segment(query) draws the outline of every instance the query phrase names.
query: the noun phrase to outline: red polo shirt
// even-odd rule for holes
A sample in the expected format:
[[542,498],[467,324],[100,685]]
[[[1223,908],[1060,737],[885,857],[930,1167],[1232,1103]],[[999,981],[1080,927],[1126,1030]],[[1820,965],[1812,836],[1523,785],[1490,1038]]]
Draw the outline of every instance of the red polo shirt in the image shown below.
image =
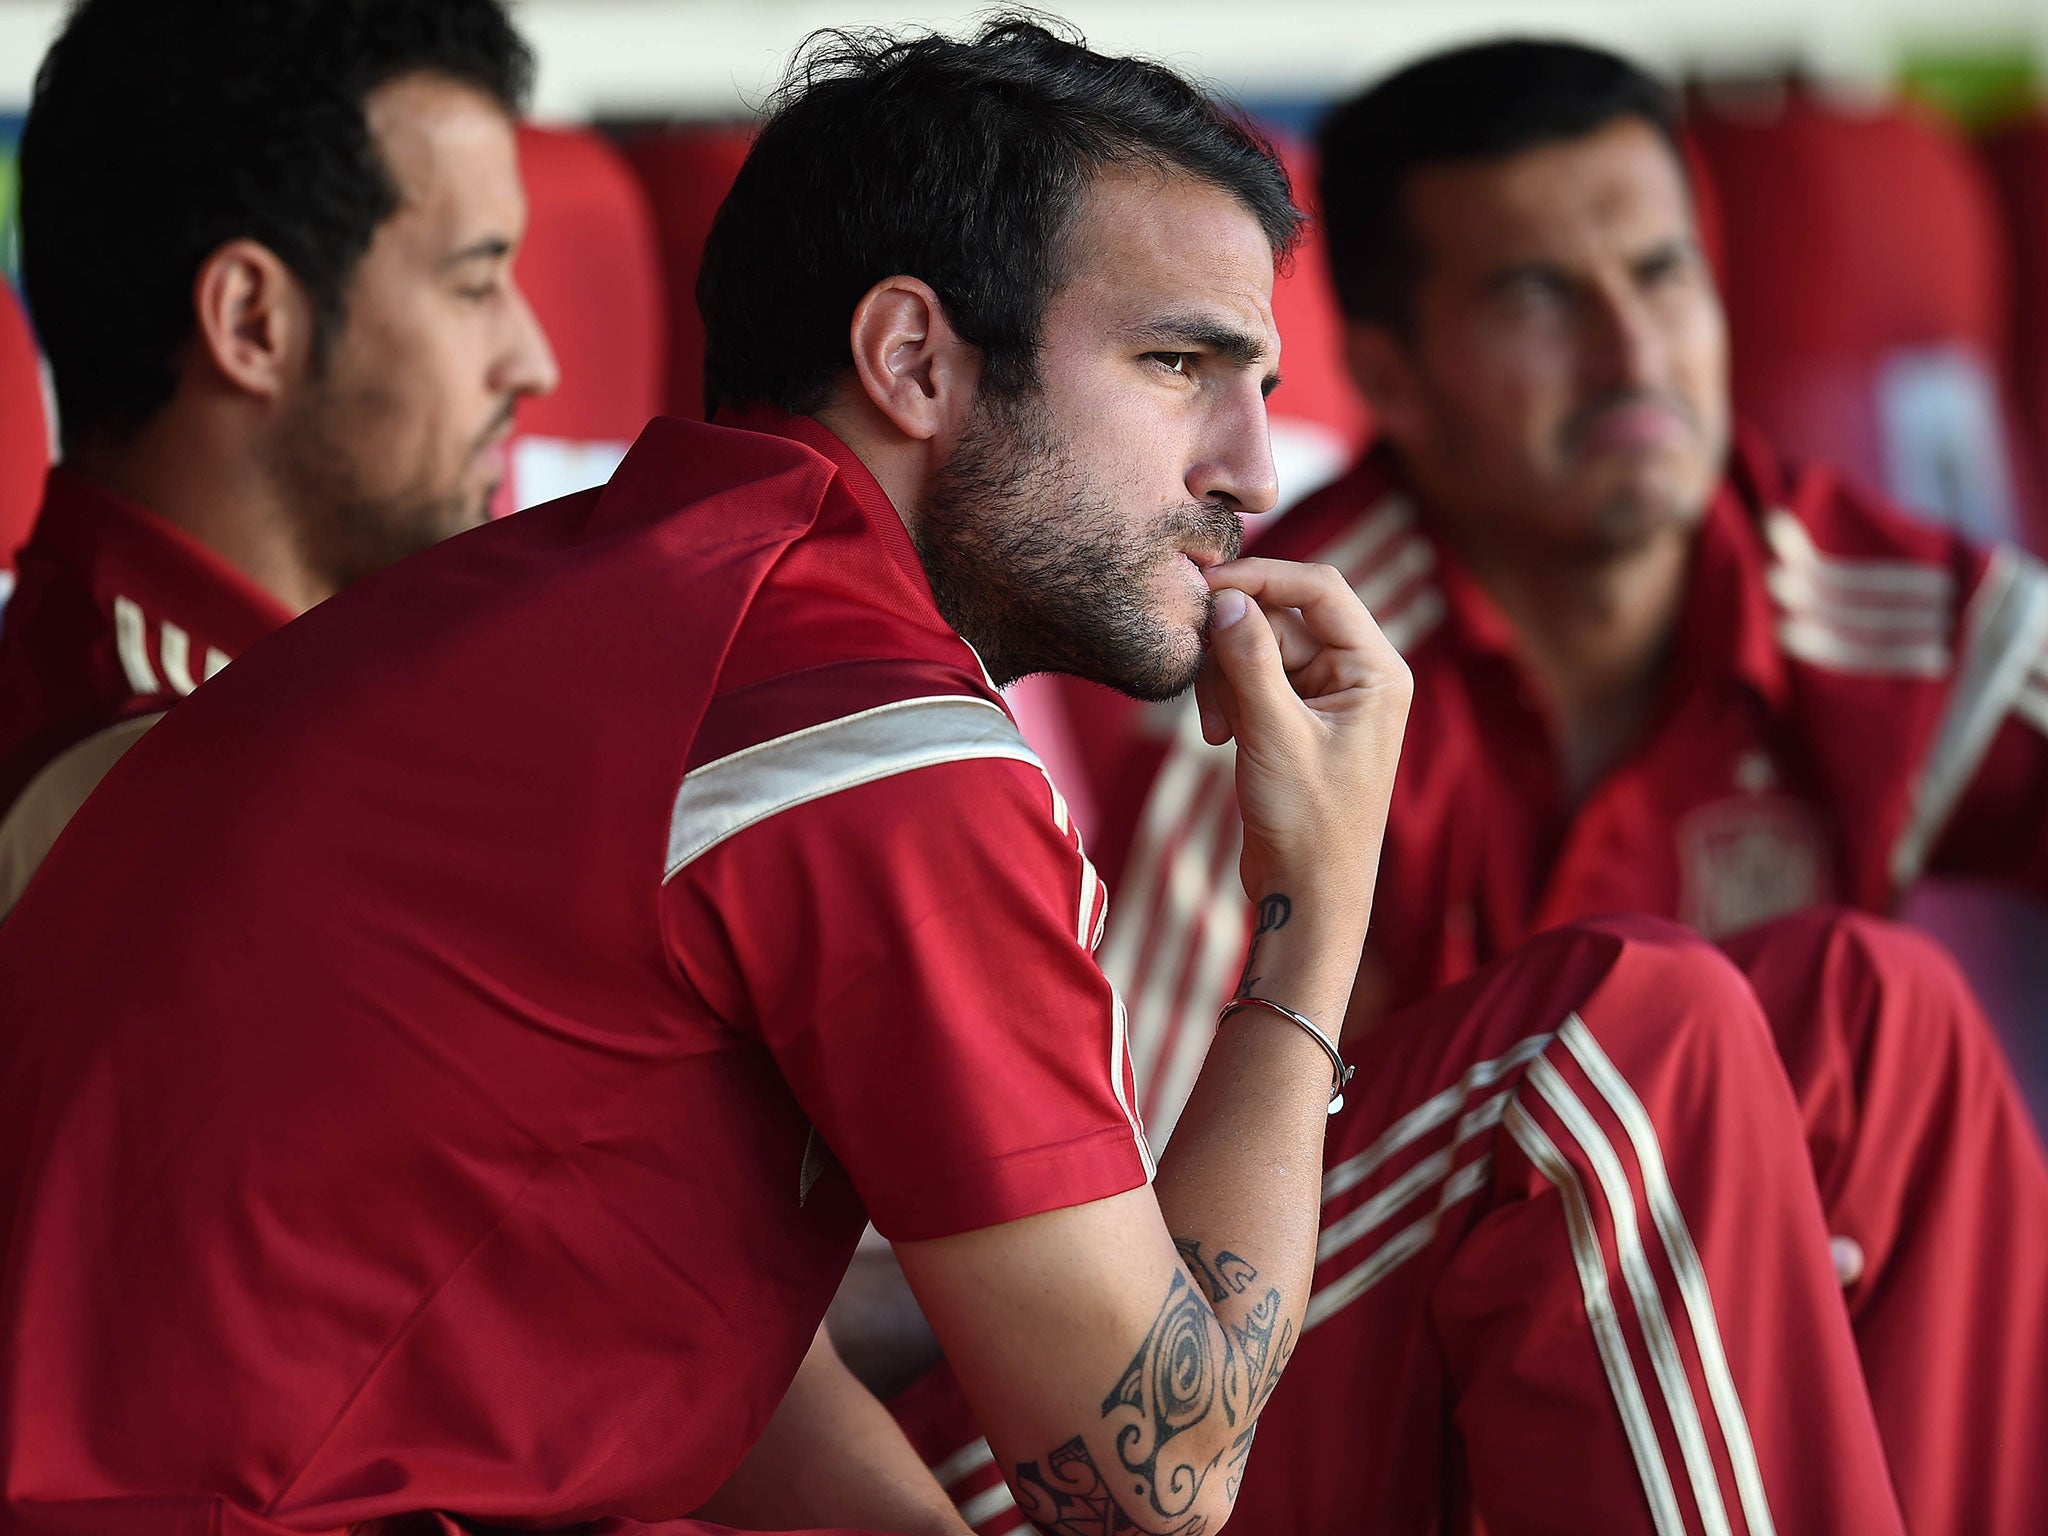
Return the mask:
[[165,520],[61,465],[51,471],[31,538],[20,553],[18,586],[0,614],[0,915],[10,908],[62,826],[119,755],[173,702],[292,616],[287,609],[232,567]]
[[814,422],[760,421],[761,433],[657,420],[607,486],[478,529],[359,583],[281,632],[173,712],[108,776],[0,934],[0,1466],[10,1531],[324,1531],[421,1510],[516,1526],[683,1516],[722,1483],[783,1395],[868,1217],[893,1238],[935,1237],[1127,1191],[1150,1177],[1115,997],[1091,955],[1105,904],[1063,807],[966,645],[941,621],[902,524],[858,459]]

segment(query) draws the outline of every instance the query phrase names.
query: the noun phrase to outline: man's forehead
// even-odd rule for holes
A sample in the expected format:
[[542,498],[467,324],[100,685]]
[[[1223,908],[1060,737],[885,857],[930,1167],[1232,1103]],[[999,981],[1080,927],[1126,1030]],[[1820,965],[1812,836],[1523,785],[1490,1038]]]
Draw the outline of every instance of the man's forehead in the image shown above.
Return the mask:
[[1690,231],[1693,223],[1689,189],[1670,143],[1649,123],[1628,117],[1580,137],[1546,144],[1500,159],[1428,167],[1413,173],[1404,192],[1404,215],[1427,256],[1464,264],[1486,265],[1566,252],[1588,241],[1653,242]]
[[401,216],[408,213],[448,226],[447,234],[460,236],[479,223],[509,224],[508,234],[516,234],[525,210],[514,126],[501,107],[481,91],[446,77],[418,73],[392,81],[374,91],[366,103],[366,120],[402,198]]
[[1063,299],[1100,308],[1111,327],[1143,322],[1147,317],[1170,315],[1181,321],[1205,320],[1263,337],[1276,358],[1278,342],[1272,315],[1274,253],[1257,218],[1231,194],[1192,177],[1159,171],[1140,170],[1099,175],[1082,199],[1065,237]]

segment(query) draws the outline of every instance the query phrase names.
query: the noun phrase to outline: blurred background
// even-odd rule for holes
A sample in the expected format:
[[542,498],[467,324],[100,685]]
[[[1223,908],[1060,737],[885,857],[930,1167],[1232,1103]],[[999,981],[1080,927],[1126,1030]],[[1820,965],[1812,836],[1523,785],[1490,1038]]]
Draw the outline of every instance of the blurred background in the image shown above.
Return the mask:
[[[1663,73],[1685,91],[1703,232],[1730,310],[1736,404],[1792,455],[1829,459],[1930,519],[2048,551],[2048,3],[2011,0],[1074,0],[1054,7],[1100,48],[1161,57],[1236,99],[1275,132],[1303,189],[1313,183],[1306,143],[1325,105],[1411,57],[1457,42],[1506,34],[1567,36],[1619,49]],[[560,355],[564,387],[523,416],[505,506],[527,505],[602,480],[650,413],[698,414],[700,347],[691,295],[702,234],[746,148],[749,123],[800,40],[819,26],[966,26],[984,7],[894,8],[816,0],[522,0],[515,9],[540,61],[534,124],[521,139],[533,221],[519,275]],[[1321,254],[1312,241],[1275,299],[1289,366],[1272,412],[1285,499],[1294,500],[1336,472],[1369,436],[1370,424],[1342,376]],[[1973,891],[1935,891],[1920,903],[1984,988],[2040,1113],[2048,1103],[2048,920]],[[29,328],[0,284],[0,583],[34,505],[52,433]],[[0,275],[13,276],[13,148],[39,59],[65,10],[61,0],[0,0]]]

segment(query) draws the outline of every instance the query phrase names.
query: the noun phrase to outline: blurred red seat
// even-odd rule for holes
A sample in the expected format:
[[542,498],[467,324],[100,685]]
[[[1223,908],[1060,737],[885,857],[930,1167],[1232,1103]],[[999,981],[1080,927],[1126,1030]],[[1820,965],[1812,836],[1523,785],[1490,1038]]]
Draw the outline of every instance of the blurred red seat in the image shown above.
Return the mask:
[[2027,526],[2028,484],[2012,446],[2007,372],[2008,274],[1987,177],[1950,128],[1909,104],[1854,111],[1795,87],[1768,111],[1753,113],[1711,98],[1696,103],[1691,133],[1711,174],[1724,232],[1723,286],[1731,329],[1734,402],[1792,455],[1833,462],[1924,515],[1981,539],[2018,536]]
[[15,551],[26,540],[38,505],[50,457],[50,430],[45,408],[39,353],[12,288],[0,280],[0,602],[10,586]]
[[556,392],[522,406],[504,509],[534,504],[604,481],[649,418],[662,412],[666,357],[665,303],[653,224],[644,194],[616,148],[593,131],[520,127],[519,150],[530,210],[527,236],[515,272],[556,354],[562,380]]
[[628,140],[625,155],[648,195],[659,245],[668,311],[667,413],[690,419],[703,419],[702,379],[704,335],[694,298],[703,245],[714,217],[752,144],[752,129],[741,125],[700,125],[650,132]]

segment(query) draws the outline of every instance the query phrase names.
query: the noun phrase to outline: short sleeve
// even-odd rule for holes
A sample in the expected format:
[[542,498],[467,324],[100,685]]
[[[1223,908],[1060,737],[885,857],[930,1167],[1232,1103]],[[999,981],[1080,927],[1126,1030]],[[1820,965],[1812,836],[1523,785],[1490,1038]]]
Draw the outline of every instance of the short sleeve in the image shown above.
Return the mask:
[[676,967],[716,1013],[764,1042],[820,1138],[844,1166],[878,1228],[891,1239],[933,1238],[1106,1197],[1147,1183],[1153,1170],[1136,1111],[1122,1005],[1093,957],[1107,902],[1057,794],[998,706],[978,698],[914,699],[827,723],[725,758],[687,776],[675,820],[663,918]]

